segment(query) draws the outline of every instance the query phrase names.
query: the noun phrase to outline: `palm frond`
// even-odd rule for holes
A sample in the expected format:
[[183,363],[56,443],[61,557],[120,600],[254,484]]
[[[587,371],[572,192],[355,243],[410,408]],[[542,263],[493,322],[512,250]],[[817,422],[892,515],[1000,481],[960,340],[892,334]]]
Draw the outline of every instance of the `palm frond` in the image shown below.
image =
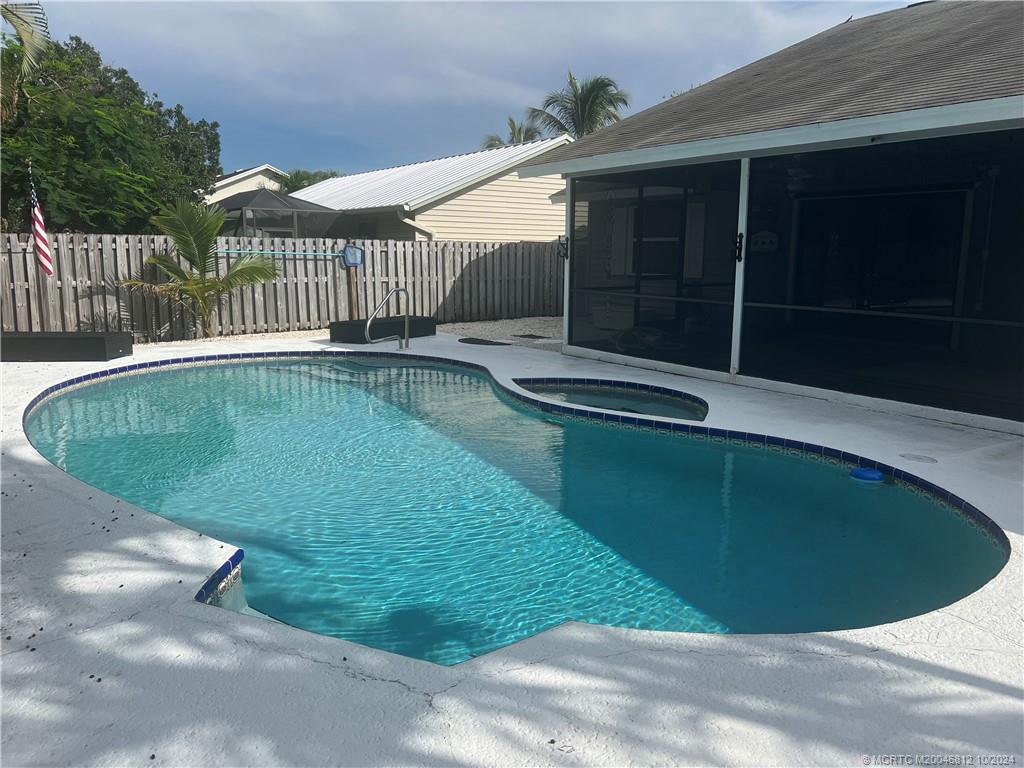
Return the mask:
[[146,262],[156,266],[170,277],[182,282],[187,282],[191,277],[189,273],[184,270],[170,254],[165,253],[163,254],[153,254],[147,258]]
[[490,134],[486,136],[482,144],[483,149],[492,149],[534,141],[542,137],[542,131],[535,116],[529,110],[522,121],[517,121],[511,114],[507,119],[507,139],[495,134]]
[[274,279],[277,275],[277,265],[271,260],[266,258],[254,256],[242,256],[234,261],[223,276],[218,281],[223,288],[224,292],[229,292],[237,288]]
[[508,119],[509,137],[509,143],[515,144],[519,144],[533,141],[541,137],[541,131],[534,116],[529,111],[521,122],[517,122],[511,115]]
[[179,198],[173,205],[164,207],[151,221],[158,230],[172,239],[179,255],[195,268],[203,276],[214,273],[216,269],[217,253],[217,237],[223,225],[226,211],[216,205],[208,207],[200,203],[196,203],[184,198]]
[[22,77],[26,77],[39,66],[43,55],[50,43],[48,19],[40,2],[5,2],[0,7],[0,16],[14,29],[22,48],[22,58],[21,71]]
[[521,142],[522,127],[511,114],[507,119],[508,137],[508,143],[513,144]]
[[569,70],[565,87],[549,93],[539,109],[533,108],[530,113],[542,127],[551,132],[560,133],[565,132],[579,138],[621,119],[620,110],[629,105],[629,95],[620,88],[614,79],[601,75],[580,80]]
[[558,135],[564,133],[568,133],[572,134],[573,132],[558,116],[544,109],[530,108],[528,113],[542,129],[554,135]]
[[482,143],[482,149],[493,149],[506,146],[505,140],[500,136],[496,134],[488,134]]

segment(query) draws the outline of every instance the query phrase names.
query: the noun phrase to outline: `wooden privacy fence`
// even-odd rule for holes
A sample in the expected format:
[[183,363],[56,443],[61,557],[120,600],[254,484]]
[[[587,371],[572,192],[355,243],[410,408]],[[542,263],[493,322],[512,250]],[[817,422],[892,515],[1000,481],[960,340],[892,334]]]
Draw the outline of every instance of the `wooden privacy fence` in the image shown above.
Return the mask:
[[[325,328],[334,319],[366,318],[392,287],[407,287],[411,314],[432,316],[441,323],[561,314],[564,263],[557,242],[494,243],[449,241],[391,241],[259,238],[220,238],[219,273],[243,253],[255,252],[275,259],[279,273],[277,280],[237,290],[221,304],[214,318],[213,334],[224,335]],[[56,272],[50,279],[37,267],[30,237],[24,235],[1,235],[0,298],[3,331],[129,331],[139,342],[193,338],[194,330],[190,315],[174,302],[121,287],[119,281],[140,277],[153,282],[163,277],[154,266],[144,263],[150,254],[172,250],[167,237],[150,235],[87,235],[61,234],[50,237]],[[348,271],[339,256],[348,241],[365,249],[365,267]],[[394,298],[387,314],[398,314],[398,303]]]

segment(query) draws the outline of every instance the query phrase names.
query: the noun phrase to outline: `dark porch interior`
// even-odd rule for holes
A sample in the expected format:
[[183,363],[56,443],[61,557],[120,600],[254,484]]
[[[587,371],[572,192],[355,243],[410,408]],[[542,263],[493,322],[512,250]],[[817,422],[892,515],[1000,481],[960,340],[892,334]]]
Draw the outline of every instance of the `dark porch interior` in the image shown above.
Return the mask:
[[[1019,420],[1024,417],[1024,133],[1016,130],[751,160],[740,374]],[[716,370],[729,370],[739,182],[739,160],[574,180],[570,343],[592,349]]]
[[1009,131],[752,160],[741,372],[749,375],[1020,420],[1024,412],[1024,131]]

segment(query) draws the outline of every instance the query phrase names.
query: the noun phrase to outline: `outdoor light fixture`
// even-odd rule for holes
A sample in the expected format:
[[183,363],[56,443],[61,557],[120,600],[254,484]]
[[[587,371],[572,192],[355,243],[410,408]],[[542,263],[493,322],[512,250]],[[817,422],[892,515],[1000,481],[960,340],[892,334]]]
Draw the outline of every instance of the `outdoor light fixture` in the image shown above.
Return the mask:
[[345,267],[350,268],[362,267],[364,263],[364,252],[363,248],[349,244],[344,246],[342,253],[342,257]]

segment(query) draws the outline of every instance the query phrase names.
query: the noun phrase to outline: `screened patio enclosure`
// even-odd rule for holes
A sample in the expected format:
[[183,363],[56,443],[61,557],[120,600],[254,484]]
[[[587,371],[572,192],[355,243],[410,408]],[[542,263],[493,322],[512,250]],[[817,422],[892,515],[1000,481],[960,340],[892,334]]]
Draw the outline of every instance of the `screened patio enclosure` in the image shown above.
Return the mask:
[[740,163],[736,162],[688,166],[612,176],[581,178],[573,182],[570,324],[570,344],[666,362],[723,370],[729,367],[735,270],[734,266]]
[[216,203],[226,210],[226,217],[220,235],[228,237],[331,238],[354,236],[356,227],[353,217],[341,212],[285,194],[266,189],[260,189],[238,193]]
[[[572,179],[569,345],[592,350],[1012,419],[1024,420],[1024,131],[1013,130],[586,177]],[[742,276],[740,296],[735,290],[737,275]]]

